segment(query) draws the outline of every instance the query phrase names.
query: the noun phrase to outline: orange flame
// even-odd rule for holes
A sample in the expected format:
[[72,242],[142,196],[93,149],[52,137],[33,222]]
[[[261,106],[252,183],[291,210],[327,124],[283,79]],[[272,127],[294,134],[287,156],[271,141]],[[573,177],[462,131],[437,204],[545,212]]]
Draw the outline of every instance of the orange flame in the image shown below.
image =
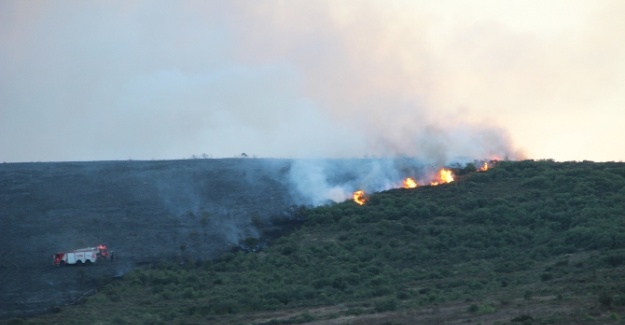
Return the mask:
[[353,201],[359,205],[364,205],[366,201],[366,197],[364,191],[360,190],[353,192]]
[[487,171],[489,168],[488,162],[484,162],[482,166],[480,167],[479,171]]
[[438,178],[430,183],[431,186],[435,186],[441,184],[449,183],[454,181],[454,176],[451,170],[443,168],[439,171],[438,176]]
[[403,182],[403,188],[409,189],[411,188],[415,188],[418,186],[416,182],[413,178],[407,177]]

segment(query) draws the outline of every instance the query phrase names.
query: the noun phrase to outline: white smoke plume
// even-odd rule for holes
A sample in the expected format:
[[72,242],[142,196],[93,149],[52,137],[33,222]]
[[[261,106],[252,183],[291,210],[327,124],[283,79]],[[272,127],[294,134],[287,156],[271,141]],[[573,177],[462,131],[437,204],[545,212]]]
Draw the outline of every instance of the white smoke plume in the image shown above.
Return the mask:
[[351,199],[353,192],[357,190],[364,190],[369,193],[401,187],[403,179],[410,176],[421,180],[430,176],[432,165],[427,165],[423,161],[412,158],[399,158],[348,159],[340,160],[294,160],[289,170],[288,177],[291,186],[296,194],[295,200],[305,204],[319,205]]
[[[623,35],[622,2],[551,1],[514,1],[507,3],[485,0],[478,5],[459,1],[327,1],[299,2],[195,1],[173,2],[149,1],[60,1],[48,2],[7,0],[0,3],[0,161],[155,159],[181,158],[204,153],[212,157],[231,157],[243,152],[261,157],[325,158],[409,155],[443,162],[460,155],[486,159],[489,154],[517,158],[519,144],[534,157],[576,157],[602,159],[614,156],[615,149],[595,145],[620,139],[625,72],[621,63],[625,50]],[[585,132],[576,132],[585,124]]]

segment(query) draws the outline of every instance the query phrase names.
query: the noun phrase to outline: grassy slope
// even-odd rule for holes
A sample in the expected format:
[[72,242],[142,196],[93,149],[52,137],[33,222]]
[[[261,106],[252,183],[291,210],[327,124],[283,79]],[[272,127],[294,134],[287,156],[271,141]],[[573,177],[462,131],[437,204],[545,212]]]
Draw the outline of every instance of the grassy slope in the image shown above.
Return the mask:
[[327,322],[371,324],[458,323],[466,322],[527,324],[622,323],[625,314],[625,163],[564,163],[524,161],[502,163],[485,173],[472,172],[471,168],[457,170],[460,180],[443,186],[393,190],[373,195],[364,207],[351,202],[297,211],[297,217],[305,220],[301,228],[277,240],[261,253],[229,253],[221,261],[190,267],[165,264],[149,269],[136,270],[105,286],[81,305],[65,307],[58,313],[28,320],[32,324],[93,323],[95,319],[101,324],[156,324],[185,323],[278,324]]

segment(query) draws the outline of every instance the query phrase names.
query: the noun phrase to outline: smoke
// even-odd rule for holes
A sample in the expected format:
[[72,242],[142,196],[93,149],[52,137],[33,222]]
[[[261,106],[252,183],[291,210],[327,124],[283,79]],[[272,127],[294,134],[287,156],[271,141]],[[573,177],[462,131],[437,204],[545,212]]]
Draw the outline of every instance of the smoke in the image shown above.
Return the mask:
[[[492,117],[476,115],[461,102],[441,105],[438,98],[450,96],[443,92],[449,77],[441,75],[448,59],[436,51],[429,38],[438,36],[437,23],[428,18],[428,11],[417,10],[411,15],[400,13],[401,8],[387,7],[378,2],[366,1],[353,6],[322,1],[298,6],[268,5],[253,6],[234,4],[226,9],[235,18],[224,21],[238,34],[233,45],[238,60],[253,64],[265,64],[269,62],[287,62],[298,78],[297,93],[311,99],[316,113],[324,118],[326,122],[318,123],[313,119],[305,119],[308,123],[293,123],[298,128],[287,128],[285,133],[303,140],[297,144],[309,150],[321,146],[321,157],[358,157],[368,156],[389,157],[409,155],[434,160],[441,165],[454,156],[466,156],[475,158],[498,157],[519,158],[519,151],[514,147],[508,132],[497,124]],[[318,154],[295,149],[285,155],[292,157],[320,157]],[[317,135],[311,140],[299,135],[300,126],[314,124],[314,129],[303,133]],[[335,141],[319,141],[328,135]],[[470,139],[472,144],[458,145]]]
[[403,179],[410,177],[420,180],[427,178],[432,173],[433,165],[429,165],[418,159],[405,157],[403,158],[382,158],[331,160],[306,160],[302,159],[293,161],[288,173],[287,178],[294,193],[294,199],[298,204],[319,205],[335,202],[340,202],[351,198],[353,192],[357,190],[364,190],[368,192],[376,192],[401,187]]
[[[625,43],[614,30],[622,30],[622,5],[616,0],[604,8],[583,2],[516,2],[507,7],[487,0],[482,7],[451,1],[433,2],[331,1],[297,2],[265,1],[257,3],[188,1],[176,3],[146,1],[122,2],[29,2],[8,0],[0,4],[0,161],[62,160],[167,159],[203,154],[213,157],[231,157],[243,152],[260,157],[311,158],[339,158],[407,155],[444,162],[456,156],[484,157],[491,155],[518,158],[517,143],[542,158],[547,148],[564,156],[574,153],[569,136],[581,139],[574,144],[598,155],[599,137],[609,134],[613,142],[621,116],[623,75],[621,60]],[[581,121],[590,121],[603,127],[572,134]]]
[[115,265],[115,270],[114,277],[120,277],[133,270],[133,264],[129,262],[124,262],[126,263],[119,263]]

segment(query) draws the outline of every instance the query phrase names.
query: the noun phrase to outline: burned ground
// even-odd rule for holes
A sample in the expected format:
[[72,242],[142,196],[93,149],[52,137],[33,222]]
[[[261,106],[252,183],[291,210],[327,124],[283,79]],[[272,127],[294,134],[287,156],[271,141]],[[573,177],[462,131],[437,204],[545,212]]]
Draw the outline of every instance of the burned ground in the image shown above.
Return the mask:
[[[291,163],[285,160],[253,159],[204,159],[203,160],[39,163],[0,164],[0,218],[2,233],[0,237],[0,318],[33,314],[47,311],[56,306],[71,303],[96,290],[96,278],[122,275],[138,264],[165,260],[179,262],[212,259],[247,238],[261,236],[259,226],[267,225],[272,218],[288,217],[289,207],[298,201],[289,193],[285,176]],[[97,245],[104,242],[119,259],[85,267],[60,267],[52,265],[52,255],[56,252]]]

